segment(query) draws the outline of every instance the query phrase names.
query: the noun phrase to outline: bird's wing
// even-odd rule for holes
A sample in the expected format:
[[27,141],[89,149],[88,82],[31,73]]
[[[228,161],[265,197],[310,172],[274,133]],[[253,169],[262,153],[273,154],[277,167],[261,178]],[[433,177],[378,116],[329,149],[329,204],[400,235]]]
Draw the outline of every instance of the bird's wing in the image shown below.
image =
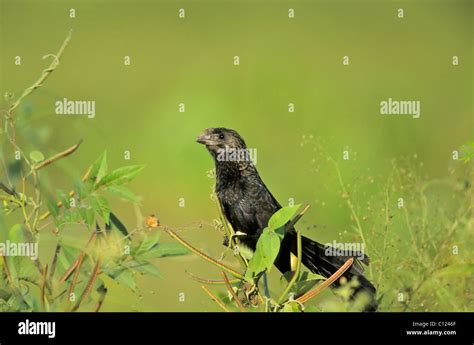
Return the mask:
[[246,215],[250,215],[254,220],[254,222],[257,227],[256,231],[259,233],[267,226],[270,218],[281,206],[266,187],[262,181],[255,180],[246,186],[245,197],[238,202],[242,210]]

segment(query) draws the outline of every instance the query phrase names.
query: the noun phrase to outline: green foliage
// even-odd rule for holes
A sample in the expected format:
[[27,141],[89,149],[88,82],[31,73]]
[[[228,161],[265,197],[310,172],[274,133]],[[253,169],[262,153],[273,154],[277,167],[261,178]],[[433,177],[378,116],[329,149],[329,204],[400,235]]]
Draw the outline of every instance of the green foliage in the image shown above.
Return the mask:
[[257,277],[264,272],[270,270],[278,254],[280,248],[280,244],[285,232],[284,227],[293,217],[299,209],[301,205],[296,205],[294,206],[288,206],[282,208],[273,214],[268,223],[268,227],[264,229],[257,242],[256,249],[248,265],[245,276],[248,279]]
[[273,265],[280,248],[280,240],[278,235],[271,229],[267,227],[263,231],[258,241],[256,246],[256,250],[249,263],[246,273],[245,278],[251,278],[256,277],[265,271],[269,271]]
[[107,164],[107,153],[105,150],[100,157],[94,162],[90,171],[90,177],[94,184],[94,185],[98,185],[103,177],[106,175],[108,167]]
[[[364,242],[366,254],[370,256],[371,262],[366,274],[377,288],[380,311],[474,311],[473,262],[470,248],[474,245],[472,233],[474,221],[474,191],[473,187],[474,173],[472,160],[466,164],[453,160],[445,177],[435,178],[427,176],[423,163],[416,157],[392,162],[387,174],[379,176],[367,176],[366,170],[359,171],[355,163],[345,162],[349,167],[342,170],[339,163],[327,154],[324,146],[317,142],[307,140],[304,144],[310,146],[316,154],[313,165],[318,166],[318,174],[328,173],[335,176],[334,184],[339,185],[341,193],[341,204],[346,206],[351,215],[348,219],[345,231],[339,234],[338,242]],[[347,290],[350,286],[342,286],[339,298],[314,299],[321,309],[328,311],[352,311],[365,301],[352,301],[347,298]],[[315,184],[314,189],[324,190],[324,186]],[[349,168],[353,176],[347,177]]]
[[472,141],[467,143],[462,146],[461,150],[463,154],[459,159],[467,163],[467,162],[471,161],[474,156],[474,141]]
[[145,165],[133,165],[131,166],[127,166],[119,168],[107,174],[101,179],[97,182],[99,186],[119,186],[126,183],[131,181],[134,178],[144,169]]
[[[450,176],[440,179],[420,179],[420,173],[410,166],[400,167],[395,165],[394,178],[386,191],[386,201],[382,203],[390,216],[380,215],[374,217],[375,234],[368,239],[369,246],[377,249],[374,258],[374,278],[380,287],[381,293],[385,295],[381,303],[382,310],[414,311],[474,311],[474,297],[471,287],[474,282],[472,268],[474,263],[470,250],[474,244],[472,234],[474,192],[472,186],[474,175],[472,163],[452,168]],[[403,196],[404,202],[403,207],[399,206],[399,196]]]
[[43,161],[45,159],[44,154],[37,150],[30,152],[30,158],[33,162],[37,163]]
[[[117,198],[138,205],[141,200],[125,186],[143,170],[143,165],[122,166],[109,172],[106,151],[89,168],[81,181],[76,181],[68,192],[58,188],[49,180],[48,167],[76,152],[82,141],[61,152],[51,152],[48,159],[36,148],[46,146],[39,137],[32,141],[33,131],[26,115],[14,112],[27,96],[40,87],[57,66],[63,51],[70,39],[70,34],[53,61],[34,85],[28,88],[13,102],[6,107],[4,131],[0,131],[2,142],[10,144],[1,146],[0,157],[4,166],[8,167],[0,179],[0,199],[3,205],[0,236],[18,248],[25,244],[37,249],[43,233],[51,232],[56,235],[56,247],[52,255],[0,256],[0,311],[58,311],[97,310],[102,306],[110,280],[127,287],[135,293],[140,292],[135,275],[162,276],[156,265],[156,259],[167,256],[187,254],[187,249],[174,243],[159,243],[160,230],[151,231],[141,227],[129,230],[112,209],[110,198]],[[11,152],[30,152],[28,160],[22,153],[20,161]],[[18,147],[18,142],[25,143],[26,149]],[[4,224],[11,224],[8,233]],[[52,260],[47,265],[44,260]],[[87,233],[89,239],[82,237]]]
[[269,220],[268,225],[268,227],[277,231],[290,221],[297,212],[301,206],[301,204],[296,205],[292,206],[287,206],[282,208],[273,214]]
[[[151,233],[141,229],[128,230],[122,221],[111,211],[110,204],[103,192],[112,190],[111,195],[119,194],[129,196],[133,195],[124,185],[131,180],[142,170],[143,166],[130,166],[108,172],[106,155],[105,151],[92,166],[88,177],[82,182],[77,184],[74,190],[69,194],[59,189],[56,193],[57,198],[49,197],[44,206],[48,211],[45,215],[34,220],[36,226],[24,227],[18,224],[13,226],[8,233],[7,239],[12,243],[25,243],[30,239],[36,244],[38,240],[37,234],[43,222],[49,217],[53,219],[52,225],[59,233],[58,249],[53,260],[56,270],[50,273],[46,282],[42,273],[43,267],[38,260],[34,261],[27,257],[8,256],[1,265],[4,278],[0,284],[0,310],[40,311],[45,310],[76,310],[81,306],[92,308],[89,304],[93,302],[93,297],[78,300],[78,296],[74,292],[72,300],[67,291],[85,291],[88,280],[95,264],[100,263],[100,270],[99,277],[94,277],[94,288],[98,295],[106,293],[105,284],[100,275],[106,275],[117,283],[125,286],[135,293],[139,291],[136,281],[136,274],[163,277],[153,261],[162,257],[187,254],[188,250],[177,243],[159,243],[160,231]],[[78,245],[77,240],[69,240],[61,235],[72,226],[79,226],[96,233],[96,240],[92,244],[84,246]],[[16,210],[22,210],[26,201],[35,200],[25,195],[11,195],[8,199],[17,206]],[[78,272],[67,276],[66,274],[81,255],[85,255]],[[104,223],[104,231],[98,223],[99,218]],[[139,202],[135,196],[128,201]],[[111,232],[115,227],[118,231]]]
[[147,252],[142,255],[143,258],[148,259],[159,258],[171,256],[177,256],[189,253],[189,250],[177,243],[162,243],[152,248]]

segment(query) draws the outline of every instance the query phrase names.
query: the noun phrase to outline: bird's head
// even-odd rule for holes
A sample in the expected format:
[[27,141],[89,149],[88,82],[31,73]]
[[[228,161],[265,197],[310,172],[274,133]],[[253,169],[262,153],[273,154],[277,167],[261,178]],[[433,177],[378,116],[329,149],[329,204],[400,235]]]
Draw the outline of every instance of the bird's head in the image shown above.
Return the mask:
[[197,137],[196,141],[201,144],[204,144],[207,148],[214,156],[223,151],[223,150],[227,150],[246,149],[246,145],[244,141],[240,135],[234,130],[225,128],[207,128]]

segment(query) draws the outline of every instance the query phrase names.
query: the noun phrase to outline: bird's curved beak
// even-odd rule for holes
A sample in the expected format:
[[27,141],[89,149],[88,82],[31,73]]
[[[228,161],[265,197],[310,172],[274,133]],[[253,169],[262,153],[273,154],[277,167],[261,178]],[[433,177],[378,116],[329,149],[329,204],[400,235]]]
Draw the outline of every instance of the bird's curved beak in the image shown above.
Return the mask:
[[196,143],[197,141],[198,143],[207,145],[211,140],[209,139],[211,139],[210,135],[201,135],[203,134],[199,135],[196,139]]
[[215,144],[210,134],[209,129],[205,129],[196,139],[196,142],[206,145],[211,145]]

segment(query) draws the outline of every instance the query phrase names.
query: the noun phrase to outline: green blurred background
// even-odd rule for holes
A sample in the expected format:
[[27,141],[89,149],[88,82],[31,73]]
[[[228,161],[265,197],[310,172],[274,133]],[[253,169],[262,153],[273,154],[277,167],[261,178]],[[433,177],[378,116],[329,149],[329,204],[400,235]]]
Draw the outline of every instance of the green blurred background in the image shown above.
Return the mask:
[[[358,155],[352,167],[341,165],[342,173],[350,177],[354,166],[381,177],[390,170],[390,159],[416,155],[430,177],[446,176],[452,152],[473,137],[472,85],[473,77],[472,37],[473,1],[91,1],[49,1],[1,0],[0,92],[19,93],[31,84],[48,64],[40,58],[57,50],[71,27],[74,34],[58,68],[44,86],[32,95],[22,107],[23,113],[31,113],[30,126],[37,129],[39,149],[49,155],[72,145],[82,138],[84,143],[78,152],[49,170],[55,187],[70,190],[72,176],[78,180],[90,163],[107,149],[111,167],[145,163],[148,167],[130,187],[143,198],[141,209],[144,215],[156,213],[162,223],[180,229],[180,234],[196,246],[216,257],[222,252],[222,238],[209,224],[218,216],[210,196],[213,181],[205,175],[214,165],[204,147],[195,143],[195,137],[206,127],[224,126],[238,130],[250,146],[258,149],[258,169],[267,185],[283,205],[292,197],[296,203],[310,203],[314,205],[306,217],[306,224],[319,224],[319,231],[305,230],[307,235],[322,241],[333,241],[335,232],[350,229],[351,221],[347,209],[340,207],[340,192],[328,174],[315,174],[311,168],[312,150],[300,145],[303,135],[312,135],[325,141],[328,152],[340,159],[344,148]],[[216,310],[197,284],[185,274],[185,269],[205,277],[219,277],[219,272],[192,255],[159,260],[164,279],[142,278],[140,284],[142,296],[138,297],[121,287],[113,285],[103,310],[181,311]],[[395,100],[421,100],[421,118],[413,119],[409,116],[380,116],[379,104],[390,97]],[[56,115],[54,103],[63,99],[96,101],[96,117]],[[136,225],[135,210],[119,201],[114,207],[128,225]],[[124,150],[131,150],[131,161],[123,161]],[[180,7],[186,10],[185,20],[177,18]],[[295,9],[295,19],[288,19],[288,8]],[[404,19],[397,18],[397,8],[404,8]],[[453,55],[459,56],[459,66],[452,66]],[[14,56],[21,56],[21,67],[14,64]],[[124,65],[124,56],[131,56],[131,66]],[[185,113],[178,112],[178,103],[185,103]],[[288,112],[288,103],[295,103],[295,113]],[[179,302],[179,292],[186,293],[186,302]],[[70,7],[76,10],[76,19],[69,18]],[[179,208],[178,198],[185,198],[185,208]],[[344,66],[341,59],[349,55],[350,65]],[[240,66],[234,66],[233,58],[240,56]],[[204,227],[194,226],[202,221]]]

